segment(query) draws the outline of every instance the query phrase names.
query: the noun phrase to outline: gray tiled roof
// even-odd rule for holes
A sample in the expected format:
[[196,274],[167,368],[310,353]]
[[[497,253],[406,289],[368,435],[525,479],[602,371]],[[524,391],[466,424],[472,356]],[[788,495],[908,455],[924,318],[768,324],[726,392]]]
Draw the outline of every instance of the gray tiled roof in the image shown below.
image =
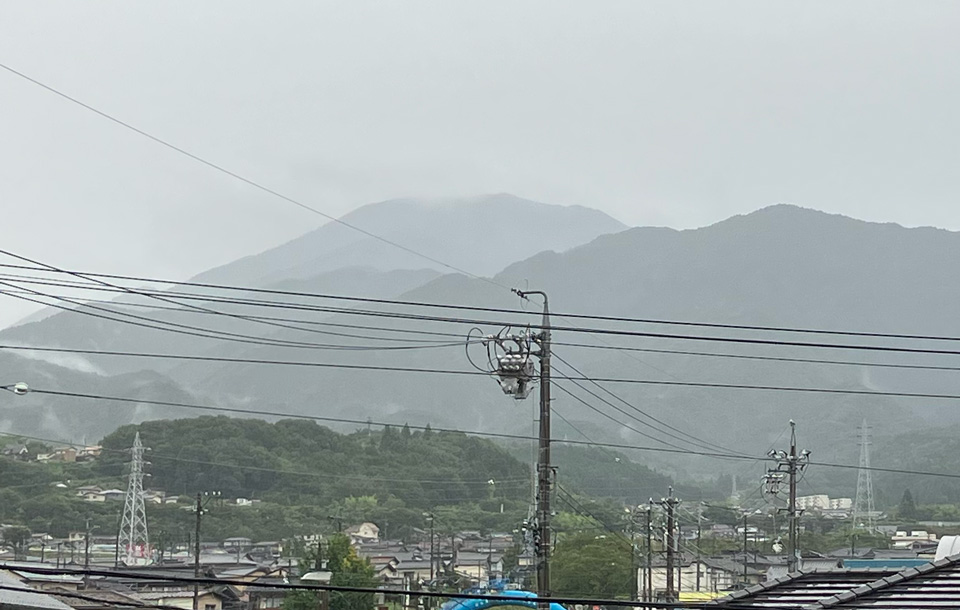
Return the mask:
[[709,607],[764,608],[787,608],[808,607],[822,600],[864,584],[895,574],[897,570],[877,568],[866,568],[862,569],[843,569],[817,570],[791,574],[785,577],[769,581],[737,591],[727,596],[709,603]]
[[4,608],[21,609],[62,610],[72,610],[69,606],[51,596],[33,590],[6,572],[0,571],[0,593],[0,607]]
[[906,569],[895,574],[836,594],[815,604],[814,608],[847,609],[868,608],[881,609],[885,608],[912,609],[960,608],[960,554],[950,557],[917,567]]

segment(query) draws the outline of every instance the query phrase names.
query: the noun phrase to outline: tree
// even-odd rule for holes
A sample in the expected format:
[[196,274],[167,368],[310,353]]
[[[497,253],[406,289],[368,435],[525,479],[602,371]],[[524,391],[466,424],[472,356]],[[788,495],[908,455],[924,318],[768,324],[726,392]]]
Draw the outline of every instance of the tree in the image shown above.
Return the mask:
[[320,594],[316,591],[302,590],[288,592],[284,597],[281,607],[282,610],[318,610],[322,603]]
[[552,563],[552,585],[557,595],[581,596],[608,599],[630,595],[632,582],[637,576],[633,569],[631,554],[630,543],[615,533],[605,535],[583,534],[569,537],[558,544]]
[[904,519],[917,519],[917,508],[910,489],[905,489],[905,490],[898,507],[898,516]]
[[[327,549],[328,569],[332,572],[331,585],[358,587],[376,587],[377,583],[374,569],[367,559],[359,557],[355,549],[351,546],[349,536],[338,534],[330,538]],[[374,595],[370,593],[347,593],[331,592],[330,602],[331,610],[370,610],[374,604]]]
[[5,544],[9,545],[13,548],[16,558],[20,559],[24,557],[26,553],[27,547],[31,537],[31,532],[28,528],[20,526],[11,526],[3,529],[3,539]]

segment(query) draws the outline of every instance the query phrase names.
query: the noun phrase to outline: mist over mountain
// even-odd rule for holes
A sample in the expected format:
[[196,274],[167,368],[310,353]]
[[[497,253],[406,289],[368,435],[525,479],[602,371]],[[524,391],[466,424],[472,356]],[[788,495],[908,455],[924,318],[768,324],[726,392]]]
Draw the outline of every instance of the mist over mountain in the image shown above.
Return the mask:
[[[669,448],[725,449],[759,455],[783,439],[788,418],[797,420],[801,443],[820,459],[850,462],[856,426],[866,417],[881,436],[960,421],[950,403],[891,397],[679,386],[683,382],[835,389],[957,392],[952,373],[866,367],[855,363],[953,363],[944,357],[856,350],[859,345],[943,346],[943,342],[582,320],[558,314],[583,313],[640,318],[835,330],[960,336],[960,323],[951,312],[960,295],[960,279],[945,269],[960,257],[960,235],[947,231],[867,222],[781,204],[692,231],[642,227],[628,230],[592,211],[528,203],[506,196],[434,207],[403,200],[368,206],[350,222],[473,272],[502,260],[495,283],[547,291],[554,311],[556,436]],[[187,396],[193,401],[283,412],[525,434],[530,432],[534,401],[518,402],[503,396],[494,381],[484,376],[326,368],[325,364],[473,371],[461,345],[417,344],[417,349],[382,349],[403,345],[402,338],[458,343],[474,325],[494,333],[504,324],[536,323],[540,305],[534,299],[521,310],[516,296],[485,281],[433,268],[381,243],[345,233],[341,225],[328,225],[281,247],[197,276],[201,281],[403,299],[421,302],[518,309],[515,315],[338,303],[374,312],[391,311],[478,319],[460,323],[259,308],[256,315],[288,317],[319,332],[253,323],[249,320],[185,312],[138,309],[138,315],[271,339],[341,345],[342,349],[296,348],[194,337],[130,327],[67,313],[0,332],[5,343],[206,355],[221,358],[297,361],[297,366],[83,356],[81,369],[64,372],[48,363],[4,353],[7,374],[29,382],[38,375],[49,388],[108,387],[123,395],[130,374],[153,395]],[[662,334],[733,337],[843,344],[849,350],[719,343],[677,338],[598,336],[574,330],[596,326]],[[116,409],[104,417],[99,405],[70,404],[72,433],[102,434],[127,421]],[[58,418],[64,402],[30,396],[44,410],[44,418],[3,415],[7,428],[33,434],[66,429]],[[704,474],[703,460],[643,451],[641,458],[683,478]],[[571,365],[591,377],[632,379],[644,382],[585,385],[596,397],[562,377],[576,375]],[[711,461],[709,474],[728,471],[753,480],[763,465]],[[847,361],[852,365],[755,360],[744,356]],[[290,303],[321,303],[318,299],[285,297]],[[469,348],[477,363],[486,359],[480,347]],[[249,308],[217,306],[220,310],[251,313]],[[542,214],[554,214],[547,223],[533,221]],[[566,228],[552,236],[549,226]]]
[[271,284],[284,279],[309,277],[322,272],[349,267],[367,267],[382,270],[429,268],[449,273],[450,268],[404,250],[351,228],[355,227],[454,267],[485,276],[493,275],[507,265],[545,250],[564,250],[587,242],[600,235],[623,230],[626,226],[598,210],[577,206],[559,206],[536,202],[505,194],[464,199],[427,201],[411,199],[396,199],[364,206],[342,217],[283,245],[200,274],[193,280],[200,282],[255,286]]

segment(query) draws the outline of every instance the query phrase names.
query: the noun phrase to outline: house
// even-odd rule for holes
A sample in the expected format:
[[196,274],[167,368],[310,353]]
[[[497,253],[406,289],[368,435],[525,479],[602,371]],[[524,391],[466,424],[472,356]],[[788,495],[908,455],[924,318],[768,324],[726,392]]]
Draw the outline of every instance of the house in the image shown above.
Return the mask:
[[71,463],[76,462],[78,450],[73,447],[65,447],[54,450],[52,453],[37,455],[37,460],[41,462],[56,462]]
[[48,590],[51,596],[76,610],[115,610],[119,607],[131,607],[138,606],[142,603],[132,596],[119,591],[103,589],[84,589],[79,596],[73,591],[64,588],[54,587]]
[[[674,564],[673,584],[675,592],[716,592],[727,591],[745,584],[757,584],[763,580],[767,563],[762,556],[755,558],[748,553],[746,567],[742,556],[738,557],[702,557],[698,559],[688,554],[678,554]],[[666,591],[667,573],[665,560],[658,558],[650,569],[651,573],[652,588],[655,598],[661,598]],[[642,591],[646,585],[645,569],[641,567],[638,571],[638,590]]]
[[366,522],[350,527],[344,532],[350,537],[353,544],[360,544],[379,541],[380,533],[379,527],[375,523]]
[[[34,590],[43,591],[57,587],[72,591],[78,590],[83,583],[82,577],[70,574],[42,574],[26,571],[31,567],[36,567],[36,563],[23,563],[5,562],[5,565],[13,569],[1,573],[16,580]],[[25,570],[17,570],[16,567],[23,567]]]
[[891,538],[893,548],[917,548],[918,543],[922,546],[926,546],[935,545],[937,541],[937,536],[924,530],[898,530]]
[[27,445],[20,443],[13,443],[4,447],[0,452],[3,456],[10,457],[22,461],[29,461],[31,458],[31,453]]
[[251,548],[252,544],[252,539],[245,537],[233,537],[224,539],[223,544],[224,551],[235,552],[238,550],[243,550]]
[[101,454],[102,450],[102,446],[98,445],[86,446],[77,451],[76,461],[89,461],[98,458]]
[[165,492],[161,491],[153,490],[145,490],[143,493],[143,498],[145,503],[160,504],[164,504]]
[[732,526],[724,524],[712,524],[704,533],[706,537],[720,538],[727,539],[731,539],[736,537],[736,530]]
[[287,584],[285,580],[281,578],[265,578],[258,581],[252,586],[246,589],[246,593],[248,600],[246,606],[249,610],[280,610],[289,591],[268,587],[272,584]]
[[825,494],[815,494],[817,495],[801,496],[796,498],[796,507],[801,510],[820,510],[830,508],[830,498]]
[[454,567],[455,572],[468,578],[478,584],[502,577],[503,568],[502,555],[498,553],[465,551],[457,551]]
[[[189,587],[184,587],[161,591],[140,591],[129,594],[142,603],[152,606],[172,606],[189,610],[193,609],[193,590]],[[224,600],[231,600],[232,596],[228,597],[223,592],[221,587],[209,589],[201,589],[198,596],[197,608],[201,610],[223,610]]]
[[50,595],[37,591],[9,573],[0,571],[0,608],[12,610],[70,610],[70,606]]
[[125,493],[124,491],[117,489],[109,489],[101,492],[105,499],[109,501],[119,501],[124,499]]

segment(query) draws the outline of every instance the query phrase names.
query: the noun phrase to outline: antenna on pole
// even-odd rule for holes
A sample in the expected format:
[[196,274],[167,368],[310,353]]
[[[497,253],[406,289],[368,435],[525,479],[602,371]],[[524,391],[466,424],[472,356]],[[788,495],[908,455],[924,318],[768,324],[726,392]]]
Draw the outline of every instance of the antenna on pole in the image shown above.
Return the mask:
[[860,452],[858,476],[855,502],[852,513],[852,527],[854,531],[860,528],[864,528],[869,532],[873,532],[875,528],[875,509],[870,464],[871,428],[867,425],[867,421],[865,418],[858,430],[860,438]]
[[137,431],[131,451],[132,458],[121,524],[117,542],[118,549],[122,549],[122,563],[129,566],[134,565],[147,565],[152,563],[152,559],[149,544],[143,491],[144,462],[143,458],[144,448]]

